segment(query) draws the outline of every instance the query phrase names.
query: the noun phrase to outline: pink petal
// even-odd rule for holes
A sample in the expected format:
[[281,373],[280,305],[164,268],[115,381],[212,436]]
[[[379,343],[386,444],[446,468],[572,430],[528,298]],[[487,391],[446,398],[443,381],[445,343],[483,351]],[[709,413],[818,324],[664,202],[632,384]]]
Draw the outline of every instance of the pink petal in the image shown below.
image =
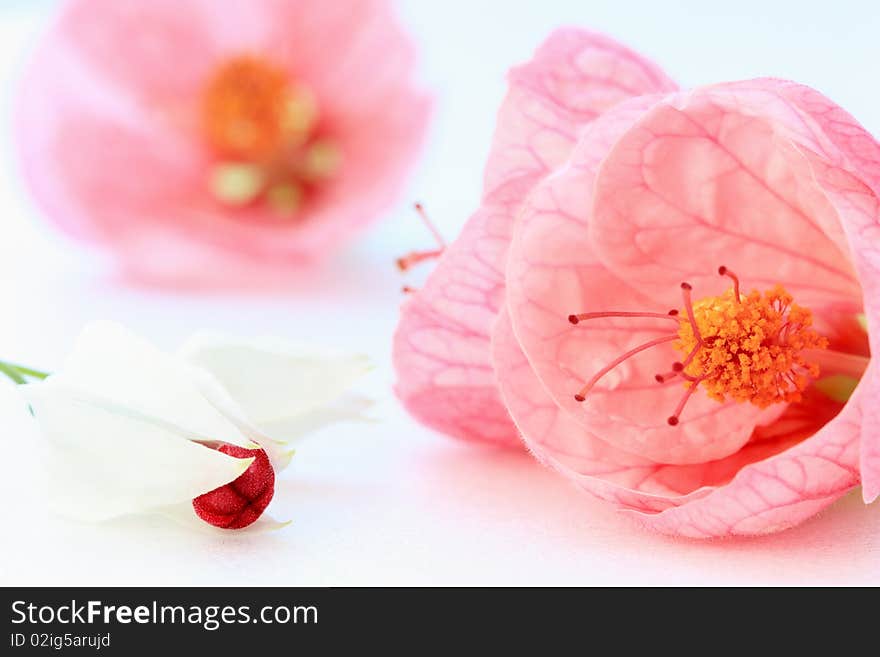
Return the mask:
[[[598,497],[628,508],[658,511],[680,503],[690,491],[681,492],[667,486],[655,476],[662,466],[644,458],[618,449],[595,435],[557,405],[542,385],[519,346],[507,313],[502,310],[493,335],[493,361],[498,373],[500,390],[505,404],[531,452],[541,461],[575,480],[577,484]],[[702,493],[696,485],[693,494],[699,497]]]
[[621,101],[635,96],[677,90],[677,85],[656,65],[628,48],[603,35],[572,28],[556,30],[539,48],[531,61],[511,70],[508,76],[509,91],[499,111],[497,125],[484,176],[484,200],[520,202],[536,181],[566,160],[582,129],[609,108]]
[[[353,114],[343,117],[337,113],[334,131],[343,149],[342,167],[334,184],[327,187],[326,193],[297,233],[296,246],[302,253],[313,254],[335,248],[351,239],[365,226],[397,200],[402,184],[422,146],[431,114],[432,100],[409,86],[402,86],[398,77],[398,89],[384,89],[384,94],[372,99],[369,107],[362,104],[357,113],[354,104],[347,107]],[[371,61],[378,63],[378,56]]]
[[[153,0],[149,2],[120,2],[116,0],[74,0],[68,3],[45,44],[54,49],[64,51],[65,56],[97,74],[102,80],[138,100],[152,105],[171,102],[184,97],[209,74],[211,65],[217,55],[219,45],[211,33],[203,27],[218,13],[216,5],[208,0]],[[239,20],[239,29],[244,29]]]
[[[587,234],[597,167],[618,138],[661,99],[646,96],[621,104],[601,117],[586,130],[569,163],[555,175],[539,184],[528,198],[521,213],[508,262],[508,301],[515,331],[539,378],[560,406],[593,433],[621,449],[664,463],[700,463],[734,454],[748,439],[757,420],[766,414],[751,406],[721,405],[703,395],[694,395],[680,425],[670,428],[666,423],[684,392],[682,384],[657,384],[653,376],[667,371],[680,356],[667,344],[652,348],[620,365],[604,377],[582,404],[573,398],[587,379],[623,353],[645,342],[677,332],[677,323],[662,319],[593,320],[573,327],[566,318],[572,313],[601,310],[631,310],[664,313],[681,303],[673,297],[664,303],[639,292],[605,268],[596,255]],[[720,423],[726,431],[714,431]]]
[[[174,204],[192,188],[202,188],[206,159],[199,146],[149,120],[137,106],[112,99],[100,85],[60,49],[45,49],[33,64],[37,73],[26,77],[19,97],[16,117],[18,144],[25,175],[38,201],[50,217],[75,236],[99,240],[113,240],[123,233],[140,231],[140,216],[151,207],[164,204],[170,211],[164,221],[174,221]],[[97,98],[103,101],[99,107],[92,100]]]
[[[489,355],[489,334],[504,294],[504,266],[514,218],[526,194],[538,181],[566,160],[582,128],[612,105],[633,95],[673,89],[675,85],[654,65],[604,36],[567,28],[553,33],[537,52],[532,61],[510,72],[510,89],[501,109],[485,176],[483,207],[471,217],[461,236],[451,245],[422,290],[404,304],[394,343],[394,357],[399,379],[396,391],[411,413],[428,425],[455,436],[518,445],[519,438],[499,398]],[[473,431],[484,422],[491,431]]]
[[509,213],[482,208],[470,219],[459,238],[449,247],[424,288],[406,301],[401,310],[401,319],[394,337],[393,359],[398,378],[395,390],[407,409],[425,424],[450,435],[465,439],[480,439],[503,444],[518,445],[518,436],[498,396],[495,376],[487,356],[489,345],[488,333],[504,290],[498,278],[509,233]]
[[809,438],[774,456],[743,467],[727,485],[718,488],[700,499],[649,516],[636,509],[629,511],[645,526],[664,533],[701,538],[772,533],[797,525],[831,504],[859,483],[858,460],[858,441],[864,408],[870,405],[864,385],[860,386],[841,412]]
[[[840,215],[852,252],[863,291],[864,311],[868,319],[870,347],[873,353],[880,352],[880,267],[880,144],[847,112],[811,88],[782,80],[763,79],[730,85],[723,91],[747,97],[752,103],[760,102],[792,139],[802,144],[819,184]],[[860,434],[860,468],[864,499],[867,504],[880,496],[880,412],[874,403],[864,406]],[[880,389],[880,383],[872,367],[865,374],[860,385],[866,399],[876,399]]]
[[401,79],[407,79],[416,56],[415,45],[396,20],[392,3],[387,0],[339,0],[329,3],[324,0],[265,0],[255,3],[251,0],[236,0],[242,4],[239,14],[254,13],[251,5],[258,4],[264,16],[266,35],[259,38],[258,47],[278,61],[285,62],[292,76],[303,81],[311,88],[333,116],[332,121],[344,121],[361,128],[386,112],[394,112],[395,106],[388,94],[399,90]]
[[810,164],[795,144],[776,131],[776,117],[762,114],[764,107],[747,105],[748,95],[729,93],[721,86],[688,92],[659,104],[619,140],[602,165],[597,180],[589,235],[607,267],[645,293],[667,304],[677,304],[681,280],[692,282],[697,298],[716,293],[728,286],[717,274],[718,265],[727,265],[739,275],[747,289],[783,283],[799,303],[813,308],[847,299],[856,307],[861,305],[860,289],[844,231],[834,208],[813,179]]
[[[811,174],[838,216],[862,291],[853,304],[863,302],[869,329],[869,342],[873,353],[880,351],[880,303],[880,228],[880,144],[847,112],[811,88],[784,80],[761,79],[717,86],[714,90],[717,102],[740,105],[751,111],[759,109],[775,126],[778,131],[797,144],[809,166]],[[865,404],[859,437],[860,470],[864,500],[869,503],[880,495],[880,416],[872,404]],[[872,367],[863,376],[859,388],[867,400],[876,397],[880,385]]]
[[570,478],[580,489],[613,503],[634,516],[641,524],[663,533],[701,538],[770,533],[799,523],[830,504],[858,483],[856,439],[861,405],[857,398],[834,418],[840,406],[826,401],[800,411],[773,430],[757,434],[745,448],[723,460],[691,465],[661,465],[616,449],[591,433],[555,404],[534,374],[521,351],[517,353],[517,343],[506,315],[500,316],[493,342],[502,395],[530,451],[541,461]]

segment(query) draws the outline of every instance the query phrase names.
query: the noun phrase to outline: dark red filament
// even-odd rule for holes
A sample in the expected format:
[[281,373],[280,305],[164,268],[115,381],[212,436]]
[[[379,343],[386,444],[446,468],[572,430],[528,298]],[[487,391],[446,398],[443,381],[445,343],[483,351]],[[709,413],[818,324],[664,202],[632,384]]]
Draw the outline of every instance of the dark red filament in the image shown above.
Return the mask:
[[422,251],[414,251],[396,260],[397,267],[403,272],[422,262],[440,257],[444,252],[447,247],[446,243],[439,231],[430,219],[423,207],[420,203],[416,203],[414,206],[416,212],[424,224],[432,234],[439,248]]
[[[681,282],[684,309],[696,340],[696,345],[683,361],[677,361],[672,364],[671,371],[655,375],[655,380],[659,383],[663,384],[680,377],[691,383],[682,397],[673,414],[667,419],[668,425],[675,426],[679,424],[681,413],[703,379],[688,375],[684,371],[697,355],[704,344],[695,317],[691,293],[693,288],[688,282]],[[576,401],[583,402],[599,380],[623,362],[641,352],[664,343],[676,340],[679,334],[675,333],[656,338],[633,348],[615,359],[596,373],[574,396]],[[592,319],[617,317],[627,318],[670,319],[678,325],[682,320],[677,309],[672,309],[668,313],[640,312],[594,312],[569,315],[568,320],[573,325]],[[734,281],[735,293],[739,299],[739,280],[730,270],[722,266],[718,273],[729,277]]]
[[739,278],[729,269],[725,266],[719,266],[718,271],[719,275],[726,276],[731,278],[734,284],[734,295],[737,302],[740,302],[740,285]]

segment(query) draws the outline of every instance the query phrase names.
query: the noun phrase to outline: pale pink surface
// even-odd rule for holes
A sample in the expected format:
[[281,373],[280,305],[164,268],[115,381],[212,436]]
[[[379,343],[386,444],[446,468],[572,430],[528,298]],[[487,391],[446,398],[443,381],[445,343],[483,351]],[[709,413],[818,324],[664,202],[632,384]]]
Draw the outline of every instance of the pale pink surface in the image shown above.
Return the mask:
[[397,393],[410,412],[425,424],[455,437],[518,446],[519,438],[500,399],[489,353],[491,328],[504,302],[504,268],[515,216],[532,187],[566,160],[584,128],[605,110],[624,99],[642,94],[675,90],[675,85],[655,65],[605,36],[574,29],[562,29],[551,35],[529,62],[510,71],[509,90],[501,108],[485,173],[482,205],[469,220],[461,235],[448,249],[423,288],[404,304],[394,342],[394,363],[398,376]]
[[[207,0],[122,2],[107,0],[71,0],[39,49],[25,75],[17,112],[19,146],[27,179],[49,218],[75,237],[108,246],[128,275],[174,283],[260,280],[323,256],[350,238],[392,202],[421,143],[429,112],[429,100],[410,82],[415,60],[412,43],[397,25],[385,0],[326,2],[315,0],[235,0],[218,5]],[[303,221],[290,225],[269,221],[261,210],[231,210],[218,204],[206,190],[210,154],[198,135],[197,116],[200,93],[209,75],[226,59],[247,53],[261,55],[288,70],[292,78],[308,85],[318,97],[323,124],[343,150],[343,170],[310,203]]]
[[[681,306],[679,282],[689,280],[698,299],[725,289],[715,270],[724,263],[742,276],[746,289],[782,282],[801,304],[809,306],[833,346],[867,355],[867,339],[854,340],[844,319],[864,309],[871,330],[878,322],[878,179],[880,148],[851,117],[811,89],[779,80],[759,80],[709,87],[660,99],[639,99],[611,111],[587,130],[569,163],[531,192],[518,222],[507,273],[510,320],[496,326],[494,359],[506,404],[532,451],[594,494],[609,499],[658,531],[697,537],[766,533],[792,526],[817,512],[860,483],[860,467],[866,501],[876,496],[879,470],[875,404],[878,382],[871,363],[851,400],[844,406],[810,392],[802,403],[762,414],[742,405],[721,405],[695,394],[678,428],[664,424],[682,390],[680,385],[659,386],[650,379],[678,357],[668,345],[644,354],[614,370],[583,406],[572,395],[590,374],[630,346],[663,333],[664,320],[601,320],[587,327],[566,325],[566,315],[591,309],[663,311]],[[878,347],[870,329],[871,348]]]

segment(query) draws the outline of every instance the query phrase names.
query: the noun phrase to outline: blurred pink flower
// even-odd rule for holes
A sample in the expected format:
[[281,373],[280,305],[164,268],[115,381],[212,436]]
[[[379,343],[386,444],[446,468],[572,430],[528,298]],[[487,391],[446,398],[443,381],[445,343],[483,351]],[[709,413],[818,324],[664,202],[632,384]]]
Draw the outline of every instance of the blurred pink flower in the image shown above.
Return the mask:
[[26,70],[17,115],[18,142],[27,180],[49,218],[74,237],[107,246],[127,275],[156,282],[203,284],[259,280],[322,257],[347,240],[391,203],[423,139],[430,101],[411,84],[415,49],[396,23],[385,0],[233,0],[221,3],[199,0],[70,0]]
[[[495,226],[497,258],[491,271],[475,257],[449,258],[482,247],[473,220],[433,274],[429,300],[409,300],[397,339],[398,352],[425,351],[424,344],[446,350],[420,394],[423,402],[473,362],[484,368],[483,390],[496,404],[496,423],[507,410],[531,453],[587,491],[618,506],[646,526],[665,533],[697,537],[762,534],[790,527],[813,515],[861,483],[866,503],[880,494],[880,435],[875,400],[880,382],[870,358],[880,314],[880,146],[850,115],[812,89],[787,81],[763,79],[645,95],[616,104],[587,125],[573,129],[563,118],[580,107],[571,91],[578,86],[561,63],[584,62],[582,51],[595,52],[596,36],[567,29],[554,34],[538,53],[557,50],[568,54],[542,66],[530,85],[531,107],[553,107],[553,114],[530,132],[529,144],[569,143],[565,158],[546,165],[543,174],[509,190],[514,213]],[[426,338],[451,326],[440,311],[423,311],[421,325],[412,322],[413,307],[442,308],[461,318],[465,302],[481,309],[481,340]],[[398,360],[402,382],[418,380],[428,360]],[[491,288],[490,301],[465,291]],[[584,78],[608,76],[581,68]],[[528,161],[543,162],[531,147]],[[509,169],[524,169],[509,158]]]

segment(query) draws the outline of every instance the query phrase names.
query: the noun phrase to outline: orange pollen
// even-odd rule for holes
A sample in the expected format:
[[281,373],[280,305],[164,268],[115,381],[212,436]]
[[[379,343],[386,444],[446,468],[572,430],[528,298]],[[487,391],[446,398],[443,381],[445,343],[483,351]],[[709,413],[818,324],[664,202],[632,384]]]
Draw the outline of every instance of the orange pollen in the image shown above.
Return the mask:
[[828,348],[828,340],[812,329],[812,312],[794,303],[792,297],[780,284],[765,292],[753,291],[738,298],[733,288],[719,296],[707,297],[695,302],[692,307],[693,322],[683,316],[673,347],[685,355],[683,374],[700,380],[707,394],[718,401],[749,402],[761,408],[780,402],[798,402],[810,381],[819,375],[819,364],[810,362],[802,355],[805,350]]
[[257,159],[267,157],[274,153],[283,139],[285,127],[285,116],[292,87],[285,72],[265,59],[248,55],[243,55],[228,60],[217,69],[204,89],[201,112],[203,127],[208,142],[222,155],[247,159]]

